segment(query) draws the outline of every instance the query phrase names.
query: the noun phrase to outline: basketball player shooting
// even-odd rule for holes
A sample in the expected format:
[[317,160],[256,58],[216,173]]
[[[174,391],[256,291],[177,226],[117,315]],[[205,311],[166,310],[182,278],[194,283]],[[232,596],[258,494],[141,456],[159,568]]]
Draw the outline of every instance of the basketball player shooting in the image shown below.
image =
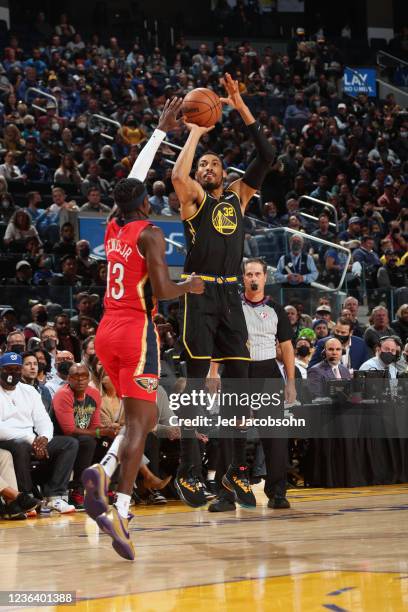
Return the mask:
[[[95,344],[96,353],[115,387],[118,396],[122,398],[125,414],[125,432],[116,438],[110,451],[100,465],[93,466],[84,471],[82,478],[86,493],[85,506],[88,513],[103,531],[111,537],[113,547],[120,556],[132,560],[135,554],[128,530],[128,517],[131,494],[141,461],[147,434],[154,428],[157,420],[156,394],[159,374],[159,338],[153,322],[157,299],[173,299],[188,293],[202,294],[205,285],[200,278],[193,275],[178,284],[171,282],[165,258],[165,242],[162,232],[148,220],[150,205],[144,184],[135,177],[120,180],[113,191],[117,214],[108,224],[105,236],[105,248],[108,264],[107,286],[104,301],[104,314],[96,335]],[[117,463],[120,454],[121,470],[116,501],[110,510],[107,500],[109,480]],[[179,101],[166,103],[165,112],[171,123],[179,107]],[[138,172],[142,177],[144,170],[139,168]]]
[[[249,201],[261,187],[264,177],[275,157],[275,150],[266,138],[239,93],[238,83],[227,73],[223,82],[228,95],[220,101],[237,110],[242,118],[255,147],[256,155],[241,178],[224,190],[222,161],[217,154],[205,153],[198,159],[194,180],[190,176],[197,146],[202,135],[210,131],[213,127],[201,127],[192,123],[185,123],[190,133],[172,171],[172,181],[181,205],[180,209],[188,249],[184,269],[184,279],[194,270],[205,282],[205,293],[198,299],[192,295],[185,296],[182,338],[187,364],[187,374],[191,391],[191,380],[205,380],[212,359],[224,363],[224,376],[226,380],[247,378],[249,355],[247,344],[247,331],[238,289],[238,278],[243,257],[244,239],[243,216]],[[225,473],[219,488],[243,506],[256,506],[256,501],[250,486],[246,461],[246,430],[236,431],[232,446],[232,457],[230,440],[222,440],[219,455],[225,459]],[[189,505],[198,507],[207,503],[194,467],[197,462],[197,440],[187,428],[182,428],[181,461],[175,482],[180,497]],[[214,502],[209,509],[216,512],[218,502]],[[186,414],[192,417],[190,408]]]

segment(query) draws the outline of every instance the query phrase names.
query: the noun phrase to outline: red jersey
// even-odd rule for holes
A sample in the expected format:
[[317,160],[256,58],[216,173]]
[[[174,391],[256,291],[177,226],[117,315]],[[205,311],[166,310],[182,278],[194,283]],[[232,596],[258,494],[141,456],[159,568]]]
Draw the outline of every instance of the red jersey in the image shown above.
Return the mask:
[[108,223],[104,244],[108,263],[107,280],[107,286],[104,300],[105,314],[113,313],[117,314],[122,313],[127,315],[137,312],[154,315],[156,310],[156,299],[153,297],[145,259],[138,249],[137,242],[142,231],[152,223],[148,221],[133,221],[120,225],[115,218]]

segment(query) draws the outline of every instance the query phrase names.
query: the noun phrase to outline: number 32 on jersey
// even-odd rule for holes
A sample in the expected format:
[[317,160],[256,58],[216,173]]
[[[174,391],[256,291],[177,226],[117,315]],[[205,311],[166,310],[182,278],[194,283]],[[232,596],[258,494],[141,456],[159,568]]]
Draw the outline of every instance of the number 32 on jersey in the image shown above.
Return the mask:
[[106,290],[107,296],[112,298],[116,300],[120,300],[123,296],[125,290],[123,282],[124,276],[124,265],[120,263],[116,263],[108,262],[107,279],[107,288]]

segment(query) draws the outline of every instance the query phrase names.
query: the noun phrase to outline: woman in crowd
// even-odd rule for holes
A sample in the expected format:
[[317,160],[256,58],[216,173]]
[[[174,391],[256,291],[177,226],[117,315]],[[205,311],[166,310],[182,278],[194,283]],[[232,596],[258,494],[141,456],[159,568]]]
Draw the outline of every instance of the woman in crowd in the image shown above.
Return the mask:
[[77,168],[77,164],[75,160],[71,154],[65,154],[62,158],[61,163],[59,167],[56,171],[54,175],[54,182],[63,185],[81,187],[82,179]]
[[29,238],[35,238],[41,243],[37,230],[33,224],[30,216],[24,209],[18,209],[11,218],[7,227],[3,240],[5,245],[10,247],[14,242],[25,241]]

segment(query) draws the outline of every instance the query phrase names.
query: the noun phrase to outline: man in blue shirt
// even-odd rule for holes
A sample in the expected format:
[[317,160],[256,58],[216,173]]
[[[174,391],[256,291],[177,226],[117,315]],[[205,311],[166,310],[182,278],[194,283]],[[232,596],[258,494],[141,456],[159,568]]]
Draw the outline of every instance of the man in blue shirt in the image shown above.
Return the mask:
[[303,236],[296,234],[291,236],[289,241],[290,253],[286,255],[282,255],[278,262],[277,269],[275,273],[275,280],[283,285],[283,287],[309,287],[311,283],[317,280],[319,274],[314,261],[310,255],[303,253],[304,241]]

